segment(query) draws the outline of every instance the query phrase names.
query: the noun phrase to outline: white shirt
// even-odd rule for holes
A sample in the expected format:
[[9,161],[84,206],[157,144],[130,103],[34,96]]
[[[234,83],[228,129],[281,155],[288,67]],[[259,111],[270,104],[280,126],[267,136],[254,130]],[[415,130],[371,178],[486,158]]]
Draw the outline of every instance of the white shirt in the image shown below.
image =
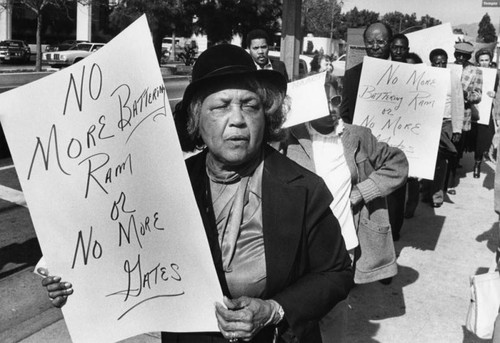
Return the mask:
[[339,135],[343,130],[343,122],[339,120],[336,130],[328,135],[324,135],[318,132],[308,123],[306,126],[309,132],[311,138],[313,151],[313,157],[316,173],[323,178],[328,188],[333,196],[333,200],[330,206],[333,213],[339,222],[347,250],[353,249],[359,245],[355,227],[351,208],[350,195],[352,186],[351,181],[351,175],[344,154],[344,149]]
[[268,63],[265,65],[263,67],[258,64],[254,62],[254,63],[256,66],[257,70],[273,70],[271,62],[271,61],[268,57]]

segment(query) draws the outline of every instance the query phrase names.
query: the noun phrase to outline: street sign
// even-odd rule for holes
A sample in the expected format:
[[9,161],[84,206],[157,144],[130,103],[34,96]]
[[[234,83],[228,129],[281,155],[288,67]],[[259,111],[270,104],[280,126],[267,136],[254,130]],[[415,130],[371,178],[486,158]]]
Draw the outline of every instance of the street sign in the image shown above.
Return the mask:
[[482,3],[482,7],[500,7],[500,0],[483,0]]

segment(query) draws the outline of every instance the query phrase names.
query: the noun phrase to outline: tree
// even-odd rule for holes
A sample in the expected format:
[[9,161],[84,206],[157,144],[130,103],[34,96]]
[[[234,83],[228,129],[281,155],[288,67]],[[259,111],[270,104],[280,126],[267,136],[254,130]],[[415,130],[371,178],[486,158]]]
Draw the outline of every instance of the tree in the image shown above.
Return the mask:
[[118,29],[123,29],[143,13],[147,16],[158,58],[161,58],[161,44],[162,38],[173,33],[178,36],[189,35],[193,33],[206,33],[209,45],[224,41],[230,41],[236,32],[244,36],[253,28],[263,28],[272,33],[279,31],[279,19],[281,15],[281,0],[275,0],[173,0],[157,0],[153,1],[137,0],[121,0],[112,12],[110,20],[113,26]]
[[27,9],[35,14],[36,20],[36,58],[35,71],[41,71],[41,61],[42,57],[41,50],[41,31],[42,27],[43,17],[44,10],[51,6],[54,7],[64,7],[68,1],[65,0],[0,0],[0,6],[3,10],[7,10],[12,11],[15,7],[19,7]]
[[343,39],[347,39],[347,28],[356,28],[365,27],[375,22],[379,21],[379,13],[367,10],[363,10],[359,11],[356,6],[352,9],[341,16],[340,22],[337,27],[338,37]]
[[[280,0],[211,0],[201,1],[191,0],[185,2],[200,3],[191,7],[198,20],[194,26],[195,32],[204,32],[207,36],[208,44],[211,45],[221,42],[230,41],[234,34],[239,34],[244,38],[249,31],[256,28],[260,28],[266,30],[271,36],[280,30],[280,25],[279,21],[282,15],[282,5]],[[243,46],[247,45],[243,38]]]
[[395,12],[387,13],[382,17],[381,21],[387,23],[392,29],[394,33],[401,32],[411,27],[417,26],[418,24],[417,18],[415,12],[410,15],[401,13],[402,12]]
[[126,27],[144,13],[146,15],[152,35],[153,42],[158,60],[161,58],[161,46],[163,37],[174,32],[178,35],[184,35],[188,32],[191,33],[192,29],[192,15],[190,15],[188,9],[183,5],[183,1],[177,0],[158,0],[154,1],[134,0],[121,0],[114,8],[110,16],[110,23],[116,29],[120,30]]
[[435,18],[428,15],[424,15],[426,16],[422,16],[419,24],[425,28],[427,28],[441,24],[441,21]]
[[[272,36],[281,31],[282,5],[282,0],[251,0],[243,1],[237,0],[235,6],[237,10],[236,17],[236,24],[233,28],[233,33],[238,34],[245,38],[247,33],[253,29],[258,28],[263,28]],[[246,43],[244,38],[243,43],[243,47],[246,47]]]
[[483,42],[486,43],[491,43],[496,42],[497,38],[496,37],[496,32],[494,27],[491,21],[490,17],[487,12],[482,18],[479,24],[478,35],[478,39]]
[[[304,36],[311,32],[314,36],[325,37],[334,37],[335,19],[340,17],[340,6],[338,5],[336,0],[327,1],[323,0],[304,0],[302,4],[302,32]],[[338,36],[338,31],[336,31],[336,32]]]

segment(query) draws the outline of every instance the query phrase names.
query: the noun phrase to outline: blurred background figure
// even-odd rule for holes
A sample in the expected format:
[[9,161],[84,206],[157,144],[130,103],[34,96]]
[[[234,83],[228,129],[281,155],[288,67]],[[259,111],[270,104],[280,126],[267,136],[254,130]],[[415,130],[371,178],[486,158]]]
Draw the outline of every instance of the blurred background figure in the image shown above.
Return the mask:
[[[471,129],[472,115],[478,111],[473,111],[473,105],[477,104],[481,101],[482,95],[482,83],[483,85],[482,71],[470,62],[474,48],[472,43],[464,41],[457,41],[454,47],[455,49],[454,55],[456,64],[462,65],[463,68],[461,76],[461,80],[463,92],[464,104],[464,110],[462,134],[458,142],[454,142],[458,155],[456,163],[450,165],[452,186],[456,186],[456,170],[462,157],[466,146],[466,142],[469,141],[468,136]],[[454,194],[456,190],[452,189],[450,194]]]
[[[455,73],[450,73],[450,83],[447,89],[445,107],[443,118],[435,171],[433,180],[424,180],[423,184],[424,196],[424,201],[429,202],[431,206],[436,208],[442,206],[444,199],[444,194],[447,189],[447,173],[452,168],[456,169],[457,157],[457,150],[455,144],[460,140],[463,124],[464,102],[463,98],[462,85],[458,77]],[[439,48],[431,51],[429,57],[432,66],[439,68],[447,68],[448,56],[445,50]]]
[[311,71],[308,75],[318,74],[316,73],[326,72],[325,83],[325,90],[327,95],[327,99],[330,99],[334,96],[338,94],[337,92],[340,86],[339,79],[333,75],[333,66],[332,64],[333,60],[331,56],[318,53],[314,55],[313,59],[310,63]]
[[[483,159],[489,150],[495,130],[494,123],[494,116],[490,111],[488,125],[478,124],[479,114],[476,104],[471,107],[471,127],[465,141],[465,151],[474,153],[474,161],[473,178],[480,178],[481,166]],[[479,49],[475,55],[475,59],[477,66],[484,68],[491,68],[491,64],[493,55],[490,49]],[[483,97],[488,96],[495,99],[495,91],[490,91],[486,93],[483,92]],[[498,86],[498,75],[497,75],[494,88],[496,90]]]
[[421,58],[418,54],[411,52],[409,52],[406,56],[406,62],[410,64],[418,64],[423,63],[422,59]]
[[398,62],[408,63],[407,62],[407,55],[409,51],[409,41],[407,37],[403,34],[399,33],[399,34],[394,35],[390,46],[391,56],[391,60]]
[[318,53],[319,54],[315,54],[311,62],[310,63],[311,70],[311,74],[313,74],[321,72],[326,71],[330,73],[333,71],[332,60],[330,56]]
[[247,35],[246,42],[248,50],[258,70],[275,70],[279,72],[284,76],[287,81],[289,81],[289,77],[286,68],[285,64],[281,61],[277,60],[270,60],[268,56],[269,52],[269,45],[270,41],[269,36],[266,31],[260,29],[256,29],[251,31]]

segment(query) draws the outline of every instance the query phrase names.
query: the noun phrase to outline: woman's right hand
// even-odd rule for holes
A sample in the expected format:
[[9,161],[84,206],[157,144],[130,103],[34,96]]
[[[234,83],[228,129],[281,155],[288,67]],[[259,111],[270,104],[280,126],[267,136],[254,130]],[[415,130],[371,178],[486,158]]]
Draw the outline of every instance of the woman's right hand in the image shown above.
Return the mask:
[[57,276],[48,276],[42,279],[42,286],[46,287],[47,291],[48,291],[48,295],[51,300],[53,306],[60,308],[66,303],[67,297],[73,293],[72,284],[68,282],[61,282],[61,277]]

